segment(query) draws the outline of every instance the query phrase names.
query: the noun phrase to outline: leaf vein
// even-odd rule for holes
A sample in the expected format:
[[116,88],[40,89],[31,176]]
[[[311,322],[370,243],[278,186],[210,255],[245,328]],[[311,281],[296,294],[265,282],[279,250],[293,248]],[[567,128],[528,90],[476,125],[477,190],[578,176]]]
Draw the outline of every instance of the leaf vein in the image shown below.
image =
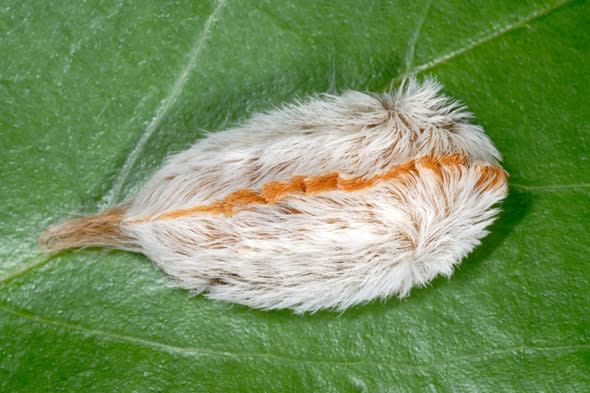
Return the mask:
[[0,284],[4,284],[33,270],[45,264],[59,255],[63,254],[64,251],[60,251],[52,254],[41,253],[34,256],[28,259],[29,260],[25,259],[24,264],[0,277]]
[[398,364],[382,362],[364,361],[342,361],[301,359],[283,356],[270,353],[257,353],[221,351],[196,347],[182,347],[122,334],[113,333],[40,317],[11,309],[0,305],[0,310],[4,312],[30,321],[70,329],[91,336],[95,336],[117,341],[147,347],[155,351],[162,350],[172,354],[206,356],[214,356],[232,358],[242,358],[251,359],[255,358],[288,363],[317,366],[344,367],[367,367],[424,371],[440,367],[447,367],[451,363],[476,360],[516,353],[560,352],[573,352],[590,350],[590,344],[561,345],[549,347],[534,347],[525,345],[493,351],[472,354],[453,358],[440,362],[421,365]]
[[182,90],[188,78],[189,73],[196,63],[209,35],[211,29],[216,20],[218,14],[225,4],[225,0],[219,0],[217,5],[206,21],[202,31],[198,39],[191,49],[188,62],[182,70],[176,80],[170,92],[158,109],[157,113],[139,139],[137,143],[128,156],[119,173],[111,189],[105,199],[108,205],[113,204],[117,199],[125,182],[130,174],[141,153],[145,148],[148,141],[159,126],[161,122],[176,101]]
[[566,184],[542,185],[535,185],[531,186],[522,184],[514,183],[510,183],[510,187],[511,186],[515,188],[519,188],[531,191],[547,191],[564,190],[580,188],[590,188],[590,183]]
[[463,47],[450,52],[421,65],[420,65],[401,74],[392,81],[391,85],[401,82],[411,74],[417,74],[422,73],[463,54],[470,50],[500,37],[512,31],[516,30],[525,26],[529,23],[539,18],[547,15],[571,3],[576,0],[566,0],[545,9],[531,13],[527,17],[512,24],[509,24],[494,31],[490,34],[472,42]]
[[413,65],[414,55],[416,44],[425,21],[430,7],[432,3],[432,0],[429,0],[425,7],[420,19],[419,19],[414,32],[409,43],[405,58],[405,63],[406,67],[405,71],[406,75],[410,73],[410,70]]

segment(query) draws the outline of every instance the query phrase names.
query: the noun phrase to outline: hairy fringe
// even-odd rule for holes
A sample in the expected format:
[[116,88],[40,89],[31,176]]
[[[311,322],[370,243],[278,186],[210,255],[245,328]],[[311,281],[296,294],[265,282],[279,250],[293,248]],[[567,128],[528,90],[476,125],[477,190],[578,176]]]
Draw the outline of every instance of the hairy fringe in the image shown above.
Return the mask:
[[40,248],[47,252],[52,252],[67,249],[76,248],[99,247],[105,247],[129,250],[134,250],[132,246],[134,242],[132,238],[124,234],[121,227],[121,223],[125,216],[125,211],[123,207],[119,206],[108,210],[100,214],[73,219],[49,227],[42,235],[39,240],[39,244]]

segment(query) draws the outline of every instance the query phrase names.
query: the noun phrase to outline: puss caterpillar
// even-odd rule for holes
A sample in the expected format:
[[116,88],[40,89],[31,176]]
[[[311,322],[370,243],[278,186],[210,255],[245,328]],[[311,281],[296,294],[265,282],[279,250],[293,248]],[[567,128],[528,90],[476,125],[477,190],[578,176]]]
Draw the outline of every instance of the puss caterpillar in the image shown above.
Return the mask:
[[328,309],[340,310],[378,298],[405,297],[413,286],[423,286],[439,274],[451,276],[454,266],[476,246],[499,211],[496,205],[507,195],[507,174],[498,163],[500,155],[481,127],[471,124],[469,112],[441,93],[437,82],[409,80],[395,93],[367,94],[352,91],[336,96],[326,94],[256,116],[241,126],[209,135],[186,151],[171,157],[136,196],[98,215],[64,222],[49,228],[40,239],[46,250],[103,246],[143,253],[174,278],[180,287],[217,299],[264,309],[289,308],[299,313]]

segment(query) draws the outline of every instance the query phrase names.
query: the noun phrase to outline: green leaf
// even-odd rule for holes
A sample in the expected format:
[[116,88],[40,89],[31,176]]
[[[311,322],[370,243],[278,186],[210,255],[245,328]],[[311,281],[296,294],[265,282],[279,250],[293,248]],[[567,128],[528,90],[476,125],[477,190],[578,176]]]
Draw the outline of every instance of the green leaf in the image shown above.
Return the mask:
[[[378,392],[383,391],[541,391],[590,392],[590,111],[588,100],[590,89],[590,3],[586,1],[368,1],[219,1],[177,2],[112,0],[81,2],[9,1],[0,7],[0,204],[0,390],[8,392],[80,391],[88,392],[133,391],[211,392],[252,391]],[[480,247],[468,257],[450,280],[439,279],[402,301],[377,302],[338,314],[327,312],[295,317],[290,311],[263,312],[187,294],[168,285],[170,281],[142,255],[99,250],[43,255],[35,244],[42,230],[72,212],[95,212],[133,195],[169,154],[187,148],[207,130],[221,130],[251,114],[314,92],[385,89],[412,73],[436,76],[448,94],[466,103],[503,153],[512,186],[502,215]]]

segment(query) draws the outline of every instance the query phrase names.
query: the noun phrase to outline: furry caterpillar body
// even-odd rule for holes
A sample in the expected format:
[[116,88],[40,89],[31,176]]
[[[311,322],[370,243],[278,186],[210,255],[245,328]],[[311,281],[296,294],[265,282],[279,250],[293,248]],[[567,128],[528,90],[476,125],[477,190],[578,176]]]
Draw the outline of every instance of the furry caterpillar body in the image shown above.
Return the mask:
[[375,299],[407,295],[413,286],[426,284],[439,274],[449,276],[458,262],[478,244],[499,210],[494,206],[507,195],[507,175],[497,163],[501,156],[480,127],[469,123],[470,115],[440,92],[440,86],[429,79],[420,84],[412,78],[395,94],[369,95],[351,91],[339,96],[326,95],[264,114],[256,115],[244,126],[213,134],[168,161],[134,198],[99,215],[70,221],[48,228],[40,241],[50,250],[78,247],[105,246],[144,253],[177,280],[179,286],[213,298],[265,309],[289,308],[298,313],[328,308],[340,310]]

